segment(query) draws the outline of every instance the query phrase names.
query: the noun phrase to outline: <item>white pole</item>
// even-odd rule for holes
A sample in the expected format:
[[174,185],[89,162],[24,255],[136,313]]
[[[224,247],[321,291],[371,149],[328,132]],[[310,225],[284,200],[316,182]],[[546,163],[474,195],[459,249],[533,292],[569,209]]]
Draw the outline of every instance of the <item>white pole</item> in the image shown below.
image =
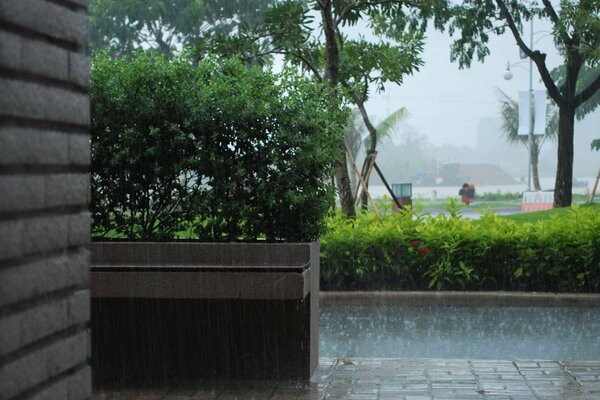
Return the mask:
[[[528,178],[528,191],[531,191],[532,185],[531,186],[532,174],[532,161],[533,139],[534,119],[533,98],[532,77],[533,71],[532,64],[532,60],[529,56],[529,94],[531,115],[529,137],[529,155]],[[534,23],[532,17],[531,21],[530,44],[530,49],[533,50]]]

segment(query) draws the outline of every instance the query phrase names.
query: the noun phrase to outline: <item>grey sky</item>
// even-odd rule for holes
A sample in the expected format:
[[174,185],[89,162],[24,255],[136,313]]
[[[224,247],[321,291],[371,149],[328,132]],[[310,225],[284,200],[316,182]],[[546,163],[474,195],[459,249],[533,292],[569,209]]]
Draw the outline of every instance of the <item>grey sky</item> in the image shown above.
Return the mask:
[[[506,68],[506,63],[520,61],[518,48],[512,35],[508,32],[500,37],[492,37],[489,45],[491,52],[483,64],[475,61],[469,69],[460,70],[457,63],[450,63],[449,47],[452,41],[447,32],[443,33],[429,30],[423,58],[425,64],[420,71],[407,78],[402,86],[388,85],[385,92],[380,94],[374,93],[366,106],[370,114],[380,119],[401,106],[407,107],[411,115],[407,123],[414,127],[419,134],[427,136],[431,142],[439,145],[445,143],[475,145],[479,120],[483,117],[497,117],[499,107],[495,88],[499,88],[515,99],[519,90],[527,90],[529,79],[527,61],[512,69],[514,76],[511,81],[504,80],[502,75]],[[534,42],[534,47],[548,53],[548,64],[552,67],[559,65],[561,58],[554,46],[549,26],[536,20]],[[534,64],[533,89],[544,89]],[[528,25],[525,30],[528,44],[530,31]]]

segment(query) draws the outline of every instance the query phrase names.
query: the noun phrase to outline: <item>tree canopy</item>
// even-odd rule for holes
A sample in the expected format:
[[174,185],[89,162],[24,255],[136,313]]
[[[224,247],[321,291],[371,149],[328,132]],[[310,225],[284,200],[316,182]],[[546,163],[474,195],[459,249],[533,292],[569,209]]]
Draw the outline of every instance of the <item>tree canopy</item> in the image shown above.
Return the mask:
[[118,55],[131,54],[135,49],[140,47],[157,49],[165,55],[171,55],[177,47],[198,45],[201,37],[210,31],[221,32],[229,32],[242,23],[255,23],[272,0],[91,0],[90,11],[91,43],[96,48],[106,48]]
[[[450,33],[460,30],[459,38],[453,43],[451,50],[451,58],[459,63],[461,67],[469,66],[475,56],[482,61],[490,52],[488,45],[490,35],[510,32],[523,53],[532,60],[539,72],[549,96],[559,108],[558,149],[558,163],[555,182],[554,203],[558,208],[571,205],[573,168],[574,124],[576,114],[583,115],[596,107],[598,102],[592,99],[600,88],[600,71],[597,66],[600,61],[600,3],[596,0],[562,0],[555,2],[548,0],[462,0],[454,9],[450,27]],[[562,69],[553,75],[546,62],[547,55],[527,44],[523,36],[523,23],[534,19],[548,20],[552,27],[553,39],[563,58]]]
[[[405,76],[419,70],[424,40],[424,34],[428,21],[432,21],[436,28],[442,29],[448,15],[448,6],[445,0],[432,0],[415,3],[407,1],[369,0],[356,1],[344,0],[314,0],[310,1],[284,0],[271,7],[260,24],[245,26],[234,34],[216,34],[200,50],[200,56],[208,49],[224,55],[236,54],[246,61],[264,60],[274,55],[282,56],[286,64],[299,67],[319,81],[325,81],[335,88],[337,95],[343,95],[359,109],[370,136],[368,156],[373,158],[377,143],[377,129],[370,121],[364,106],[373,88],[381,92],[388,83],[402,84]],[[343,212],[350,216],[354,214],[354,208],[345,156],[336,161],[338,171],[337,178]],[[362,34],[350,36],[348,27],[360,28]],[[320,15],[320,22],[315,21]]]

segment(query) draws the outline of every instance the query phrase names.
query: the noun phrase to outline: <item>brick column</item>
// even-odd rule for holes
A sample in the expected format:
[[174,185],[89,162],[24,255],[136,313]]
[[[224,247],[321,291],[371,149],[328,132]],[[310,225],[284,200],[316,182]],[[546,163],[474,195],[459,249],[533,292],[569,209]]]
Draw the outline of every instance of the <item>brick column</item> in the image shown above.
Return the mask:
[[0,0],[0,400],[19,399],[56,399],[75,400],[91,398],[91,376],[88,358],[90,216],[88,211],[89,195],[89,108],[88,85],[89,76],[87,0]]

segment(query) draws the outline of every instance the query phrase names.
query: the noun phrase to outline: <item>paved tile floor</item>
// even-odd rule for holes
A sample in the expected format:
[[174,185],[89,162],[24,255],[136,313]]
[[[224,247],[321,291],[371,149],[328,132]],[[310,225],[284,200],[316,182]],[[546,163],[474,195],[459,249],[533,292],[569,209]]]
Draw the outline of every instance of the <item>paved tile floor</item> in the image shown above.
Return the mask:
[[320,359],[320,377],[317,383],[307,384],[295,382],[257,381],[223,381],[199,384],[195,387],[185,387],[156,390],[95,391],[91,400],[232,400],[236,399],[303,400],[345,399],[352,400],[388,400],[479,399],[500,400],[567,399],[571,400],[588,399],[600,399],[600,361],[500,361],[478,360],[392,359]]

